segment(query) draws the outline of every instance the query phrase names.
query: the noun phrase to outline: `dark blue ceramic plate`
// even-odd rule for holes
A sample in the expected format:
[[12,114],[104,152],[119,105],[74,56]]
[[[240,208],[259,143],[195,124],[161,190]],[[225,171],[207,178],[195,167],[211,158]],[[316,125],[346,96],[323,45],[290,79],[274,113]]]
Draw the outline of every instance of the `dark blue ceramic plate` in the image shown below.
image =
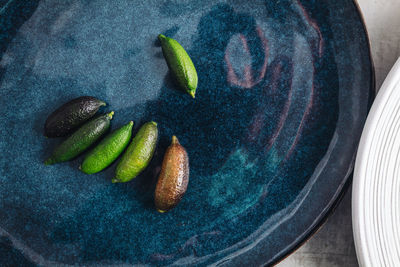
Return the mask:
[[[231,266],[272,264],[291,251],[310,235],[327,215],[343,191],[352,169],[354,156],[371,97],[373,76],[367,38],[356,6],[351,0],[209,1],[100,1],[46,1],[2,0],[0,14],[0,85],[1,99],[0,152],[0,244],[1,261],[18,265],[43,265],[74,264],[87,266],[124,264],[167,265],[222,265]],[[86,176],[78,170],[82,157],[68,163],[45,167],[43,161],[60,141],[43,137],[43,124],[49,113],[66,101],[82,95],[93,95],[109,103],[104,111],[115,110],[114,129],[134,119],[136,129],[147,120],[158,121],[160,133],[158,150],[151,164],[141,176],[127,184],[111,184],[115,164],[102,173]],[[169,213],[161,214],[155,211],[152,196],[162,156],[174,133],[189,152],[191,172],[188,191],[179,206]],[[198,71],[199,84],[195,100],[177,89],[171,80],[157,40],[159,32],[174,38],[187,49]]]

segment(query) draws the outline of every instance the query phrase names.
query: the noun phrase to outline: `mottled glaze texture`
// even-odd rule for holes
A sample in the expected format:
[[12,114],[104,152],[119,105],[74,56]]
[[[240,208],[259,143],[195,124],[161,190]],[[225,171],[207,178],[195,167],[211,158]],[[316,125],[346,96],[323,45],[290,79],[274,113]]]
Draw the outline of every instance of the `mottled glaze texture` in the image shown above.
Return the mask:
[[[205,265],[213,263],[229,266],[271,264],[289,252],[315,229],[342,191],[351,170],[354,156],[371,97],[372,72],[366,35],[355,5],[351,0],[211,1],[83,1],[14,1],[0,1],[0,82],[2,122],[0,126],[0,210],[1,260],[39,265],[71,264],[84,265],[134,264],[165,265]],[[80,95],[92,95],[108,103],[106,110],[114,110],[113,129],[134,120],[136,129],[146,121],[157,121],[159,128],[159,145],[150,167],[132,182],[124,184],[111,184],[115,165],[96,175],[86,176],[77,169],[83,157],[68,163],[46,166],[42,162],[60,141],[43,138],[43,125],[47,115],[63,103]],[[153,203],[153,192],[164,153],[174,133],[186,149],[190,159],[190,183],[185,196],[176,209],[164,214],[157,213]],[[187,50],[196,67],[199,81],[195,100],[176,88],[170,76],[157,39],[159,32],[175,39]]]

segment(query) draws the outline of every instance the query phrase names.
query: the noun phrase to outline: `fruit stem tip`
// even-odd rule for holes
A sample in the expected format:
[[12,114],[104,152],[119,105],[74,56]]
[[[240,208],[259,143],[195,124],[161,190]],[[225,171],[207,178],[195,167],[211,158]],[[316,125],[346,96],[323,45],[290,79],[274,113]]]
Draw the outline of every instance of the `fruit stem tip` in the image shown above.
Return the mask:
[[172,145],[179,144],[179,142],[178,138],[174,135],[173,137],[172,135],[172,142],[171,143]]
[[152,121],[151,123],[156,126],[158,125],[156,122]]
[[132,126],[134,123],[133,121],[130,121],[129,124],[130,125]]
[[112,119],[113,115],[114,115],[114,111],[111,111],[111,112],[107,114],[110,119]]
[[161,213],[165,213],[166,211],[158,209],[156,210]]
[[195,98],[195,91],[190,91],[189,94],[193,97],[191,98]]
[[161,42],[162,39],[166,39],[166,36],[162,34],[160,34],[159,33],[158,38]]
[[112,178],[111,182],[114,183],[119,183],[120,181],[116,178]]

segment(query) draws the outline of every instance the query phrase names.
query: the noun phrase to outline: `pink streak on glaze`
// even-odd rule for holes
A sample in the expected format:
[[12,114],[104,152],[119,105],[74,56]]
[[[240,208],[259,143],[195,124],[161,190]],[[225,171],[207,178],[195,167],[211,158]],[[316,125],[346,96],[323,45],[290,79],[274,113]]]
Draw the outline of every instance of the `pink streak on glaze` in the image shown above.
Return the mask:
[[[264,109],[265,109],[265,105],[261,108],[260,108],[254,117],[253,122],[250,128],[248,139],[251,142],[257,141],[256,140],[265,124],[265,117],[266,117]],[[282,67],[280,63],[278,63],[278,64],[274,66],[273,71],[271,85],[271,91],[274,92],[276,91],[278,84],[278,80],[280,76]],[[266,86],[265,90],[270,87]]]
[[295,138],[288,152],[285,156],[285,159],[286,161],[293,152],[301,136],[301,134],[305,124],[305,122],[309,114],[314,102],[315,89],[314,82],[315,68],[313,63],[313,65],[312,84],[310,96],[310,100],[308,104],[307,105],[300,124],[297,131]]
[[281,75],[281,70],[282,68],[281,63],[278,63],[274,69],[273,68],[272,78],[272,82],[271,91],[274,92],[275,92],[278,85],[278,80],[280,73]]
[[[268,63],[269,51],[268,42],[263,32],[260,27],[257,27],[256,31],[262,43],[264,51],[264,61],[260,71],[259,75],[255,81],[254,78],[253,71],[250,65],[246,65],[244,69],[244,81],[239,80],[234,70],[229,58],[230,53],[227,49],[224,56],[225,60],[228,70],[227,79],[230,84],[246,88],[251,88],[259,83],[265,76],[267,68]],[[248,46],[248,42],[246,37],[242,34],[238,34],[240,39],[244,50],[249,57],[251,57],[250,50]]]
[[[265,148],[265,152],[266,152],[272,147],[276,140],[282,130],[288,116],[292,100],[292,91],[293,93],[292,79],[290,82],[290,88],[288,94],[288,98],[285,104],[283,112],[281,114],[279,122],[276,130],[269,141],[267,147]],[[292,69],[292,74],[293,72],[293,67]],[[293,75],[290,76],[293,77]]]
[[[242,82],[242,86],[246,88],[251,88],[254,84],[253,79],[253,75],[252,70],[250,65],[246,65],[244,69],[244,74],[245,80],[246,81]],[[243,48],[247,55],[251,58],[250,50],[248,46],[248,43],[246,38],[243,34],[239,34],[239,37],[242,43]]]
[[225,61],[227,65],[228,69],[227,78],[228,82],[234,85],[238,85],[240,84],[236,75],[234,71],[231,63],[229,57],[230,54],[229,51],[226,51],[225,54]]
[[302,12],[310,26],[314,28],[316,31],[318,35],[319,41],[319,57],[321,57],[323,52],[323,48],[324,42],[320,29],[317,23],[312,19],[310,17],[303,5],[301,4],[300,0],[297,0],[297,2]]
[[268,41],[265,36],[264,32],[262,30],[258,25],[256,29],[257,33],[257,34],[261,41],[264,49],[264,62],[260,72],[259,76],[256,81],[256,84],[260,82],[265,76],[267,68],[269,55],[269,50]]
[[259,111],[255,116],[255,117],[251,126],[250,126],[251,128],[249,132],[249,136],[248,139],[251,143],[252,142],[256,141],[260,133],[262,128],[264,128],[265,122],[265,114],[263,111]]
[[247,38],[242,34],[239,34],[239,37],[242,43],[242,45],[247,54],[250,56],[250,50],[248,46]]
[[179,253],[190,247],[192,247],[194,254],[195,252],[194,247],[197,243],[198,237],[209,236],[218,236],[223,233],[219,232],[221,231],[212,231],[210,232],[206,232],[202,234],[198,235],[195,235],[188,239],[182,247],[178,249],[179,250],[175,253],[169,254],[161,254],[157,253],[152,255],[152,258],[157,261],[168,260],[174,257]]

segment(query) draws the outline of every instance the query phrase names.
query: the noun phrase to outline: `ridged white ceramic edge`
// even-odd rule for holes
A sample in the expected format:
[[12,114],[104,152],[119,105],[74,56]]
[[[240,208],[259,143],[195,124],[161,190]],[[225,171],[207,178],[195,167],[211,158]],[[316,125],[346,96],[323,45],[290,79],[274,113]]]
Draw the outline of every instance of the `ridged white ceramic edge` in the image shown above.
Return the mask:
[[353,179],[352,212],[353,230],[357,255],[360,266],[365,267],[383,267],[387,266],[400,267],[400,59],[398,59],[381,88],[373,104],[367,119],[360,142],[357,155]]

